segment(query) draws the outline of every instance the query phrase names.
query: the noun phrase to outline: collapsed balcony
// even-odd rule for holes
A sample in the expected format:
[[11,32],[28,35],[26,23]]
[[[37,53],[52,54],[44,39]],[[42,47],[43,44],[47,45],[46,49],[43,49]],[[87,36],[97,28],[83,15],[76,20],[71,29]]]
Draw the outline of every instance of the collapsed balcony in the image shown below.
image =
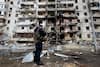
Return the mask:
[[5,20],[0,20],[0,27],[2,27],[6,25]]
[[34,37],[33,33],[17,33],[12,37],[17,41],[34,41],[33,35]]
[[44,11],[39,11],[37,17],[40,18],[45,18],[47,15],[48,14]]
[[92,1],[94,2],[90,2],[90,9],[94,11],[99,11],[100,8],[99,5],[100,4],[99,1],[96,2]]

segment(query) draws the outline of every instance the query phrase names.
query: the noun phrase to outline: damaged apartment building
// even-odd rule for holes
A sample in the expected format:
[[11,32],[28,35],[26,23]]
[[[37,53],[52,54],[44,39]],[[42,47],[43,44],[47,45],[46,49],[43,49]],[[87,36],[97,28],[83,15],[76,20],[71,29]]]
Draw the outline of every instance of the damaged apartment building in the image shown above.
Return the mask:
[[0,0],[0,42],[3,40],[2,35],[3,37],[5,27],[6,25],[6,7],[5,9],[6,4],[5,1]]
[[[74,42],[78,43],[83,42],[93,42],[95,36],[96,40],[96,42],[99,41],[100,31],[99,26],[100,26],[99,22],[100,18],[100,6],[99,8],[100,3],[99,0],[3,0],[6,6],[5,8],[7,12],[5,13],[0,12],[1,16],[0,14],[0,19],[2,19],[2,21],[0,21],[0,23],[2,22],[3,24],[4,20],[5,19],[6,19],[5,23],[6,23],[4,30],[10,37],[10,39],[15,41],[21,45],[32,45],[34,41],[34,30],[39,23],[41,23],[46,32],[49,33],[54,29],[56,30],[56,33],[60,33],[59,34],[63,32],[64,34],[64,38],[63,40],[67,42],[71,41]],[[6,14],[6,16],[4,19],[1,15],[4,14]],[[1,2],[0,2],[1,5],[3,3]],[[91,20],[92,18],[93,20],[93,21]],[[1,10],[1,6],[0,8]],[[91,15],[92,14],[94,15]]]

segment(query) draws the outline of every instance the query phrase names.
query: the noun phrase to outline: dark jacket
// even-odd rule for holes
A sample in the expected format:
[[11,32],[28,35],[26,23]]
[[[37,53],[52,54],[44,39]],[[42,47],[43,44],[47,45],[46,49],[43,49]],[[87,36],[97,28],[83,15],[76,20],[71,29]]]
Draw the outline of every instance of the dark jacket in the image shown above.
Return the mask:
[[42,44],[43,46],[42,42],[38,41],[35,45],[36,51],[37,51],[41,52],[42,50]]
[[46,32],[41,28],[37,27],[34,31],[35,32],[35,36],[36,40],[43,40],[46,35]]

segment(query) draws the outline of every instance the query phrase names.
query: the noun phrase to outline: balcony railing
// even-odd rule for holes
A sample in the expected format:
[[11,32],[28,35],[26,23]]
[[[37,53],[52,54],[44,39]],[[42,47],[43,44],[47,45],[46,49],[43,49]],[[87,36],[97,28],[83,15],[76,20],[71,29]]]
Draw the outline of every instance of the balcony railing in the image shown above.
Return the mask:
[[30,32],[24,33],[17,33],[16,31],[15,35],[12,36],[15,38],[31,38],[35,35],[32,33],[28,33]]
[[90,2],[90,6],[91,10],[100,10],[99,3],[100,5],[100,1],[98,0],[89,0]]
[[45,18],[47,16],[45,15],[37,15],[38,18]]
[[92,15],[94,16],[92,17],[100,17],[100,13],[96,13]]
[[22,0],[21,3],[22,4],[31,4],[29,5],[34,4],[35,0]]
[[35,14],[32,14],[28,15],[19,15],[18,17],[19,19],[24,18],[34,18],[35,16]]
[[58,7],[57,10],[61,10],[70,11],[74,11],[75,10],[74,7]]
[[92,7],[91,6],[91,10],[100,10],[100,7],[96,6]]
[[77,17],[76,14],[63,14],[63,17]]
[[0,15],[0,19],[5,19],[6,17],[2,15]]
[[39,8],[38,11],[46,11],[46,8]]
[[48,7],[47,10],[50,11],[55,11],[57,9],[55,8]]
[[24,12],[36,11],[35,10],[35,8],[28,7],[28,8],[19,9],[19,11]]
[[79,22],[75,21],[76,22],[73,21],[71,22],[66,22],[66,25],[75,25]]
[[89,0],[90,3],[99,2],[99,0]]
[[79,31],[76,27],[73,27],[73,29],[65,28],[65,32],[68,33],[75,33]]
[[46,5],[48,3],[45,1],[41,1],[43,2],[38,2],[39,5]]
[[74,0],[61,0],[56,2],[58,3],[56,4],[71,4],[75,3]]
[[14,32],[19,33],[34,33],[34,29],[28,29],[22,30],[18,29]]
[[96,25],[100,25],[100,20],[96,20],[98,21],[94,21],[95,26]]
[[14,38],[14,40],[19,41],[34,41],[34,38],[27,38],[17,37],[19,38]]
[[53,2],[48,2],[48,5],[52,4],[56,4],[55,1]]
[[22,21],[24,22],[18,21],[17,21],[16,25],[29,25],[33,24],[33,22],[27,21]]
[[2,22],[2,24],[0,21],[0,27],[3,26],[7,25],[6,24]]

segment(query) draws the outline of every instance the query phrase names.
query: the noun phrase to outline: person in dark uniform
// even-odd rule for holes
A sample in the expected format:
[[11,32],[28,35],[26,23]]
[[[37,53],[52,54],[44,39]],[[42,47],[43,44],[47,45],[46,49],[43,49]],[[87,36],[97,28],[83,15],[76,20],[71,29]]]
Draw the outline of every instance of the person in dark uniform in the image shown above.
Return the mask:
[[42,50],[42,45],[43,45],[41,40],[38,40],[35,45],[36,50],[35,51],[34,62],[38,65],[43,65],[43,64],[40,59],[40,57]]
[[36,42],[35,46],[36,50],[34,52],[35,56],[34,54],[34,62],[38,65],[43,65],[43,64],[40,59],[40,56],[42,51],[43,43],[42,43],[44,40],[45,35],[46,37],[46,33],[41,26],[39,28],[38,26],[35,30],[36,36]]

